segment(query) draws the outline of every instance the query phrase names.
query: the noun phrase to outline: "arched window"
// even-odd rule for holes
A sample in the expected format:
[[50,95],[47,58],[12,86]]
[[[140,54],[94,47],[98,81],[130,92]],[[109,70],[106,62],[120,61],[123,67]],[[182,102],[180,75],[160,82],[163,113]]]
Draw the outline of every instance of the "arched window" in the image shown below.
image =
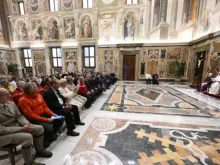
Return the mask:
[[137,4],[138,2],[138,0],[127,0],[127,4]]
[[83,0],[83,8],[92,8],[93,6],[93,0]]
[[58,0],[49,0],[49,3],[50,11],[54,12],[52,11],[58,11]]

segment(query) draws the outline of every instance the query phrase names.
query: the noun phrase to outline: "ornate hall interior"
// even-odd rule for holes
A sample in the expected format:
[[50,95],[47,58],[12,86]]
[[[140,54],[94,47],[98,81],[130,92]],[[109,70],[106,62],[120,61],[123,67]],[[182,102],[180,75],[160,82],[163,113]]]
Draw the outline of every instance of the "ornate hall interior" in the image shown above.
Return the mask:
[[[220,0],[0,0],[0,165],[136,165],[220,165]],[[27,147],[22,143],[17,143],[14,137],[18,134],[28,134],[32,140],[31,145]],[[43,130],[43,135],[33,134],[36,125]],[[38,150],[36,145],[41,136],[42,151]],[[47,128],[53,129],[50,138]],[[60,105],[59,110],[55,109],[55,104]],[[22,124],[21,118],[25,121],[27,125]],[[8,118],[17,118],[13,122]],[[70,129],[70,121],[74,128]],[[59,127],[54,126],[60,121]],[[70,112],[68,117],[66,111]],[[20,129],[15,131],[15,127]]]

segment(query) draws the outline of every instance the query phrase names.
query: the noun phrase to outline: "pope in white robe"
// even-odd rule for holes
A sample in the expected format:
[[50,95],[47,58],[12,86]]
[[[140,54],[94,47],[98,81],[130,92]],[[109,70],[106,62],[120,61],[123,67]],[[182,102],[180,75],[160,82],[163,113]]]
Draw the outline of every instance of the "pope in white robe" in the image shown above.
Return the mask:
[[218,95],[220,92],[220,71],[217,77],[213,79],[213,82],[209,90],[209,93],[212,94]]

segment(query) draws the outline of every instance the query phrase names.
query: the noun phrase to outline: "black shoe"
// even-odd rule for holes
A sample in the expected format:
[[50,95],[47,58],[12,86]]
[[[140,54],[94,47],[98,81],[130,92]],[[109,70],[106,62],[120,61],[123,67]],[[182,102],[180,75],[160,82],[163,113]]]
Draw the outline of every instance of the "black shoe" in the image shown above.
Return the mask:
[[57,136],[55,135],[51,136],[53,137],[48,138],[48,141],[52,142],[57,140]]
[[45,148],[49,147],[51,143],[47,141],[46,140],[43,144],[44,148]]
[[[33,165],[47,165],[43,163],[38,163],[34,161],[30,164]],[[24,163],[24,165],[25,165],[25,164]]]
[[52,155],[52,152],[46,150],[42,150],[44,151],[38,152],[37,151],[36,156],[39,157],[48,158],[52,157],[53,153]]
[[84,123],[80,121],[81,122],[74,123],[77,125],[85,125],[85,123]]
[[80,134],[80,133],[73,131],[67,131],[67,135],[70,136],[79,136]]

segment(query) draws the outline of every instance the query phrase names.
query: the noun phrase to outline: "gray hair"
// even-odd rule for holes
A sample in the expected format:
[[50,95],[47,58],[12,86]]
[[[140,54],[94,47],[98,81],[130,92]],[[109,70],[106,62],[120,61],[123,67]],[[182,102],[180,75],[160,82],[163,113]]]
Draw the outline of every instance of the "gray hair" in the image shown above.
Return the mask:
[[62,78],[61,80],[60,78],[60,84],[61,86],[67,83],[66,79]]
[[23,88],[23,92],[26,94],[30,94],[30,89],[32,89],[35,85],[36,87],[36,84],[32,82],[29,82],[25,84]]
[[70,76],[66,76],[66,80],[68,84],[71,80],[72,80],[74,79]]
[[16,83],[18,88],[19,87],[20,87],[23,82],[25,85],[25,81],[21,80],[20,80]]

